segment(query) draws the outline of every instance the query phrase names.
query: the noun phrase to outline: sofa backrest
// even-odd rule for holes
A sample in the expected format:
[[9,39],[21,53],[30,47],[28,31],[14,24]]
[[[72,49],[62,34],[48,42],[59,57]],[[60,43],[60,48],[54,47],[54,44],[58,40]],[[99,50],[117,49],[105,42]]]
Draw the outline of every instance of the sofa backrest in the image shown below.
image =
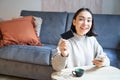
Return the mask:
[[67,13],[65,12],[51,12],[37,11],[30,11],[25,10],[21,11],[21,16],[26,16],[30,15],[38,17],[41,17],[43,21],[41,27],[40,39],[43,44],[45,43],[46,44],[53,44],[57,45],[58,42],[60,38],[60,33],[61,35],[64,31],[65,33],[66,21],[67,17]]
[[96,31],[98,34],[97,40],[98,38],[98,40],[104,48],[119,49],[120,49],[120,15],[112,15],[108,14],[110,15],[106,14],[95,14],[94,17],[95,23],[94,21],[95,25]]
[[[60,12],[52,12],[36,11],[30,11],[24,10],[21,12],[21,16],[25,16],[32,15],[37,17],[41,17],[43,20],[41,29],[40,38],[41,42],[44,43],[51,44],[55,44],[55,46],[58,42],[60,38],[60,34],[64,32],[69,30],[70,29],[72,20],[74,13]],[[94,21],[96,32],[98,33],[98,37],[97,38],[99,42],[102,46],[104,48],[120,49],[120,21],[119,23],[120,19],[120,15],[104,14],[94,14]]]
[[[98,42],[102,45],[103,48],[107,48],[108,50],[109,48],[112,49],[110,48],[115,49],[120,49],[120,15],[116,15],[104,14],[94,14],[94,19],[95,29],[98,35],[97,40],[98,38]],[[74,16],[74,13],[69,13],[68,18],[67,27],[66,31],[68,31],[70,29],[73,16]]]

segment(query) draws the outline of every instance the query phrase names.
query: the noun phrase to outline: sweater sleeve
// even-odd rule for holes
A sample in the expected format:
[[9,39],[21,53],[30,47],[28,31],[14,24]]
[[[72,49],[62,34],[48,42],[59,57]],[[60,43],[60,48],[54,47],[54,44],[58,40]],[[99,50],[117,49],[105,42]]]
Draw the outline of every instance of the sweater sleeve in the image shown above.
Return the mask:
[[66,67],[67,59],[67,57],[63,57],[62,58],[61,53],[58,47],[57,46],[55,53],[52,57],[51,61],[53,69],[57,71],[60,71]]
[[102,46],[100,45],[96,39],[95,37],[95,51],[96,55],[95,53],[95,59],[98,58],[104,57],[104,61],[103,66],[109,66],[110,65],[110,61],[106,54],[103,50]]
[[60,71],[66,67],[66,65],[67,57],[62,57],[58,50],[57,48],[55,54],[52,58],[52,63],[51,61],[53,69],[57,71]]

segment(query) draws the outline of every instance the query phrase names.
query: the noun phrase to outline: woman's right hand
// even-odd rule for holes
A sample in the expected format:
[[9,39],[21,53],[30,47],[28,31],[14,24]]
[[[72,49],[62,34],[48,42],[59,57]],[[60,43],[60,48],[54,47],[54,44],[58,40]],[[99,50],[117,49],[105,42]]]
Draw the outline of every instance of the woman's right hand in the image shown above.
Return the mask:
[[68,56],[68,52],[67,51],[68,47],[67,44],[67,40],[63,39],[62,39],[58,46],[60,50],[61,54],[61,56],[66,57]]

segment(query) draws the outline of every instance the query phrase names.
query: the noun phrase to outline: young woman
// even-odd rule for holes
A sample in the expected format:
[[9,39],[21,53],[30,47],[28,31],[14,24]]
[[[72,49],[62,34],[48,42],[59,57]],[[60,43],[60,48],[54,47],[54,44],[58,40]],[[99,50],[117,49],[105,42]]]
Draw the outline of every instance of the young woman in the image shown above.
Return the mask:
[[103,51],[102,47],[100,45],[96,39],[95,37],[96,35],[93,30],[94,28],[94,21],[92,12],[87,8],[82,8],[78,10],[75,14],[72,21],[71,30],[73,31],[74,37],[71,38],[67,40],[63,39],[60,40],[58,44],[58,47],[57,47],[55,55],[52,58],[52,65],[53,69],[56,69],[54,70],[59,71],[65,68],[77,67],[79,66],[96,65],[98,67],[106,66],[110,65],[110,61],[106,55]]

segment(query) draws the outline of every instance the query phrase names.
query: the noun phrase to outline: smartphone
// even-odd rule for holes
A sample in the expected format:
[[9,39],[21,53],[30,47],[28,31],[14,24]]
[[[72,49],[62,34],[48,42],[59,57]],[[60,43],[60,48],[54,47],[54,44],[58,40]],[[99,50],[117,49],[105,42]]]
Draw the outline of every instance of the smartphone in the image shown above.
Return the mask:
[[66,32],[61,34],[61,37],[64,39],[68,39],[73,37],[74,36],[72,30],[70,30]]

